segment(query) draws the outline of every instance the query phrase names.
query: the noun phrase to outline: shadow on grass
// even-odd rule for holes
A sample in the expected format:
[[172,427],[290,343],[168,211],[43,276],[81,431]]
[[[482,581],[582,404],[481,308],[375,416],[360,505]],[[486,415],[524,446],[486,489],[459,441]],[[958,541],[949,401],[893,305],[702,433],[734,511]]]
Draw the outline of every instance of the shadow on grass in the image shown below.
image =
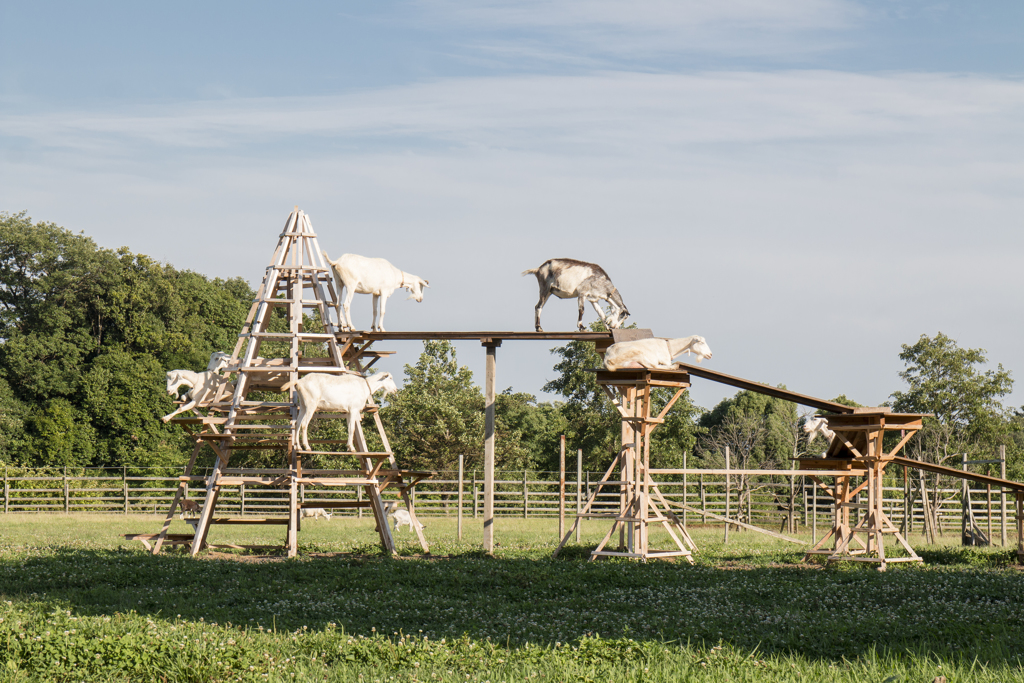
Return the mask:
[[508,644],[574,642],[588,634],[664,642],[727,643],[750,651],[795,653],[825,660],[860,656],[880,647],[893,652],[970,652],[994,663],[1024,650],[1024,593],[1018,572],[992,572],[1006,553],[984,553],[987,564],[979,564],[969,549],[935,550],[928,561],[947,566],[941,570],[905,566],[884,574],[851,563],[826,572],[813,565],[730,567],[658,562],[643,564],[619,560],[586,563],[590,547],[568,546],[560,559],[485,557],[479,550],[446,556],[390,559],[375,548],[365,554],[343,553],[287,559],[244,556],[194,559],[180,552],[154,556],[130,550],[55,549],[50,552],[0,557],[0,593],[4,599],[64,606],[80,615],[99,616],[130,612],[167,619],[178,618],[286,630],[324,628],[333,623],[354,634],[420,632],[435,638],[464,635]]

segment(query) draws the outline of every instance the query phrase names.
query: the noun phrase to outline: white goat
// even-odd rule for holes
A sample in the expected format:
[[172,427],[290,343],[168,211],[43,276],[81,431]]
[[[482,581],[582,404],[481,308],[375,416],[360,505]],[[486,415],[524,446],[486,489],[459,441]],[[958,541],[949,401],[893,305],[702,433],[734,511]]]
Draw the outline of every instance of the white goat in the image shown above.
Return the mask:
[[189,401],[173,412],[161,418],[165,423],[177,415],[213,400],[222,388],[229,393],[233,393],[234,387],[229,378],[219,374],[220,370],[227,366],[230,360],[230,355],[222,352],[215,352],[211,356],[207,371],[201,372],[196,372],[188,370],[173,370],[166,373],[167,382],[166,386],[167,392],[173,396],[177,396],[178,389],[183,385],[189,388],[186,394]]
[[824,436],[827,441],[831,442],[834,436],[834,432],[828,428],[828,422],[826,418],[819,416],[809,416],[806,420],[803,426],[803,430],[807,435],[807,441],[809,445],[818,435]]
[[333,513],[323,508],[301,508],[301,516],[304,518],[310,518],[317,519],[323,516],[328,522],[331,518]]
[[697,362],[712,358],[712,353],[704,338],[697,335],[673,339],[658,338],[619,342],[611,345],[605,352],[604,361],[605,369],[614,370],[625,368],[675,369],[677,365],[673,362],[674,358],[684,352],[696,354]]
[[[411,515],[407,509],[402,509],[397,507],[398,503],[395,501],[389,501],[384,507],[386,516],[392,518],[394,522],[395,533],[398,533],[400,527],[408,525],[410,531],[413,531],[413,520]],[[424,529],[425,525],[416,520],[416,524],[420,530]]]
[[[404,288],[410,292],[409,298],[422,303],[424,287],[429,287],[428,281],[394,267],[390,262],[381,258],[370,258],[352,254],[344,254],[334,262],[324,251],[324,258],[331,264],[337,287],[339,300],[336,308],[340,326],[344,330],[354,330],[349,309],[355,293],[372,294],[373,317],[371,331],[385,331],[383,323],[387,298],[397,289]],[[380,311],[378,320],[378,299],[380,304]]]
[[[630,314],[619,293],[604,270],[599,265],[572,259],[550,259],[537,268],[523,271],[522,275],[535,274],[540,288],[540,297],[535,309],[535,327],[537,332],[542,332],[540,318],[543,307],[552,294],[561,299],[578,298],[578,328],[583,331],[587,330],[582,323],[584,311],[584,301],[590,301],[600,318],[609,329],[618,329]],[[607,316],[598,304],[600,300],[607,301],[611,309],[611,314]]]
[[353,373],[338,375],[323,373],[310,373],[295,382],[288,382],[281,390],[288,391],[293,387],[297,390],[299,403],[298,426],[298,436],[301,444],[306,451],[311,451],[307,432],[308,426],[317,410],[324,410],[345,413],[347,417],[347,447],[349,451],[355,451],[353,441],[356,428],[362,412],[371,396],[382,389],[387,394],[397,391],[397,387],[390,373],[385,372],[366,377]]

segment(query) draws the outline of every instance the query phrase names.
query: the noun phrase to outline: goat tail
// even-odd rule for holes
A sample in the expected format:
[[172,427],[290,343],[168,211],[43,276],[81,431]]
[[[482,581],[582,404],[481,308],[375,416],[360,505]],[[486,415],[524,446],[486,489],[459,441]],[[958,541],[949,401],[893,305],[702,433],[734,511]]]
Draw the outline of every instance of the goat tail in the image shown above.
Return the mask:
[[523,276],[531,274],[535,274],[538,272],[539,268],[532,268],[534,269],[529,269],[522,272],[521,275]]
[[290,381],[283,385],[281,389],[282,392],[286,392],[291,390],[297,383],[297,379],[293,381]]

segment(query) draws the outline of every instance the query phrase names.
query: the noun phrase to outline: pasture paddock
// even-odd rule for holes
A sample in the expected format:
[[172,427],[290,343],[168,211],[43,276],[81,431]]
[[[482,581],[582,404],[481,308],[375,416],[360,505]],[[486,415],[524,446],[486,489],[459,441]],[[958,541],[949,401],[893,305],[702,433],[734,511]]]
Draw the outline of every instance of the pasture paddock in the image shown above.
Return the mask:
[[[930,681],[943,674],[951,681],[1024,681],[1024,585],[1010,550],[925,545],[923,537],[913,539],[927,566],[898,566],[884,575],[854,564],[826,568],[798,564],[803,549],[752,533],[734,532],[732,545],[723,546],[719,529],[690,527],[699,548],[693,568],[683,563],[586,562],[582,550],[552,561],[557,519],[506,520],[493,558],[480,553],[478,541],[457,542],[455,520],[431,519],[434,558],[420,560],[414,535],[398,535],[399,560],[382,552],[371,519],[318,520],[305,528],[300,558],[264,561],[247,554],[212,554],[195,561],[180,551],[153,556],[115,534],[136,524],[157,522],[160,516],[14,514],[6,516],[0,556],[0,636],[10,645],[0,652],[0,680],[302,680],[388,681],[392,680],[819,681]],[[608,528],[604,522],[583,522],[583,544],[592,548]],[[264,527],[232,530],[258,538]]]

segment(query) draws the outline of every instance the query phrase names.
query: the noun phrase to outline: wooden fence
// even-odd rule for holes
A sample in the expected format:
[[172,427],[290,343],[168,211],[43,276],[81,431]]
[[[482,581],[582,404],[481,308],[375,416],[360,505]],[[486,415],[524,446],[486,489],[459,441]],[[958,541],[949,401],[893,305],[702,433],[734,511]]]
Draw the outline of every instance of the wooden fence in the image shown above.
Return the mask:
[[[4,513],[46,512],[165,513],[177,487],[177,473],[142,474],[124,469],[77,469],[73,472],[52,469],[31,471],[6,469],[3,476],[2,509]],[[721,524],[703,517],[704,512],[729,517],[762,527],[785,527],[791,515],[796,526],[830,527],[833,512],[830,498],[803,476],[780,475],[752,478],[746,487],[735,474],[727,488],[724,476],[692,475],[685,480],[659,482],[661,490],[687,524]],[[495,484],[495,516],[558,517],[559,503],[557,472],[498,472]],[[287,490],[252,485],[222,488],[217,509],[230,515],[287,515]],[[922,532],[925,513],[920,494],[920,473],[911,473],[911,483],[895,476],[883,490],[886,511],[893,523],[912,532]],[[997,490],[970,488],[970,499],[976,523],[993,540],[1015,530],[1014,506]],[[457,516],[459,481],[455,472],[442,472],[438,478],[421,482],[412,496],[419,516]],[[962,486],[959,482],[936,488],[934,477],[925,481],[934,507],[937,499],[940,530],[959,532],[962,516]],[[463,496],[462,513],[465,518],[479,518],[483,512],[483,479],[480,473],[468,472],[462,482]],[[576,512],[578,500],[587,501],[601,475],[586,472],[580,485],[573,479],[566,479],[566,513],[569,518]],[[348,487],[338,490],[301,486],[299,494],[305,503],[362,499],[362,489]],[[594,506],[594,512],[614,511],[618,504],[618,492],[602,490]],[[206,491],[202,487],[192,487],[189,498],[202,502]],[[341,515],[363,516],[364,511],[339,511]],[[699,512],[684,511],[682,504]]]

